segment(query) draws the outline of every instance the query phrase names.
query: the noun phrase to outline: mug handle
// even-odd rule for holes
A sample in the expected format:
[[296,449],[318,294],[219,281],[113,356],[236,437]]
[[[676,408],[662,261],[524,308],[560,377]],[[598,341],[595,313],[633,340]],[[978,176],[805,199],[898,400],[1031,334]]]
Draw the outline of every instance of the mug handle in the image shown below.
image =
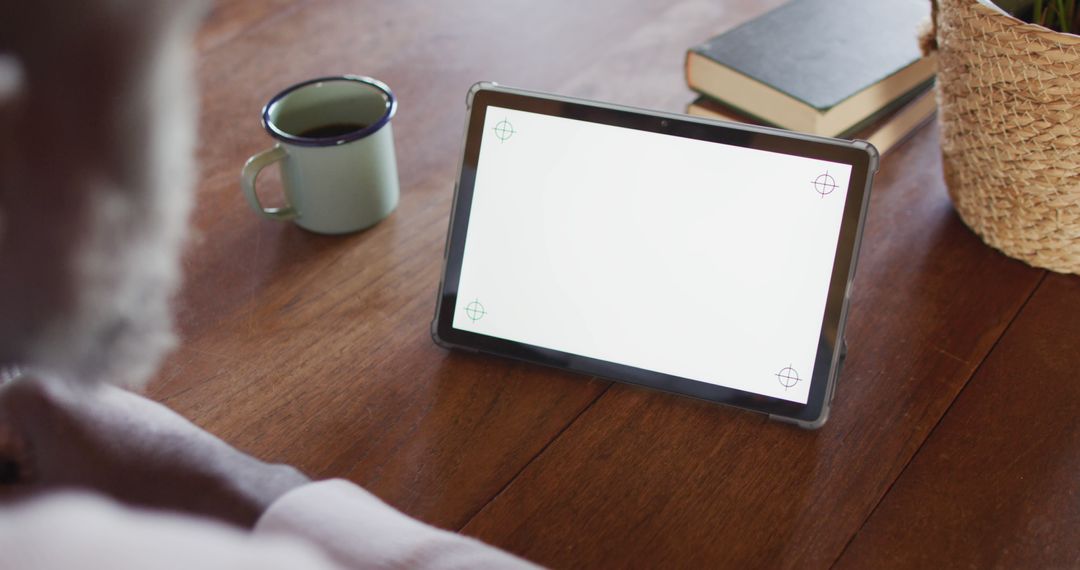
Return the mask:
[[289,220],[297,217],[297,213],[294,207],[288,204],[280,208],[266,208],[262,206],[256,191],[256,180],[259,173],[265,167],[286,157],[288,153],[279,144],[271,148],[260,152],[249,158],[242,170],[242,188],[249,203],[255,211],[268,218],[276,220]]

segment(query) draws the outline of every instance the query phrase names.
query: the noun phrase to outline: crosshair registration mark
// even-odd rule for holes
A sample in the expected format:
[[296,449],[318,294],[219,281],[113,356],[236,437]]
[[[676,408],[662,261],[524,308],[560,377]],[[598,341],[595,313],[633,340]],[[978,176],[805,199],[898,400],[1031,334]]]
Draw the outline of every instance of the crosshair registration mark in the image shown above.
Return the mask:
[[516,133],[512,124],[507,120],[503,119],[494,126],[493,130],[497,138],[503,143]]
[[474,323],[483,318],[486,314],[485,308],[483,306],[478,300],[474,300],[465,307],[466,316]]
[[815,191],[823,198],[838,188],[835,180],[826,170],[826,172],[816,177],[812,183]]
[[789,366],[782,369],[775,375],[780,383],[780,384],[784,386],[785,390],[792,388],[801,380],[797,371],[790,366]]

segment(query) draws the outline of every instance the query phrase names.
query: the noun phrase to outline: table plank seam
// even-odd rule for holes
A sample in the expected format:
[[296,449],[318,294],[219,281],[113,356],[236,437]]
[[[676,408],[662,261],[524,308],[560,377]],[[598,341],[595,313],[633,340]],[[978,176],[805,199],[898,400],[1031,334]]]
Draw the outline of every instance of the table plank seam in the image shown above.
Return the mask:
[[310,6],[310,0],[294,0],[289,6],[276,11],[249,24],[236,32],[229,37],[210,45],[201,47],[198,51],[198,55],[200,59],[240,39],[245,37],[253,31]]
[[835,568],[858,536],[877,511],[898,482],[902,478],[925,445],[931,438],[968,386],[971,379],[975,377],[1002,340],[1007,334],[1046,279],[1048,272],[1044,270],[1038,280],[997,338],[970,374],[947,407],[920,443],[917,449],[913,452],[895,478],[878,498],[873,507],[849,538],[830,566],[830,570]]
[[[527,461],[486,501],[467,517],[463,523],[454,530],[459,533],[465,528],[491,504],[509,488],[519,477],[523,473],[557,441],[589,410],[609,391],[614,383],[608,380],[608,385],[586,405],[561,429],[555,434]],[[606,381],[603,378],[593,377],[588,379]]]

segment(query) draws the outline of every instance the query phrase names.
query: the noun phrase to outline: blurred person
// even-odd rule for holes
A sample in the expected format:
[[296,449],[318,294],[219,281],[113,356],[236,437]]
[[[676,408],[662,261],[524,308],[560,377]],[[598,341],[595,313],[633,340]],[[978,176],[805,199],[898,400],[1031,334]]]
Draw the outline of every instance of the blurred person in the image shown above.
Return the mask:
[[206,6],[201,2],[158,0],[89,0],[65,3],[55,1],[8,3],[0,20],[0,569],[65,568],[439,568],[532,567],[528,563],[477,541],[412,520],[358,487],[343,480],[313,482],[291,466],[266,464],[233,448],[164,407],[122,388],[140,389],[174,345],[170,300],[178,288],[182,251],[196,170],[194,162],[196,100],[192,55],[193,37]]

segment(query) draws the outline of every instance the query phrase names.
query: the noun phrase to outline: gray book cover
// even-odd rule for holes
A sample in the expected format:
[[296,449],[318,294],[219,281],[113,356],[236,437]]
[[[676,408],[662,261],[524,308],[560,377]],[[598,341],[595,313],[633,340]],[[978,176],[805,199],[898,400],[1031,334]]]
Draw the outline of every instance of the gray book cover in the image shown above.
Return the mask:
[[702,55],[824,112],[853,95],[910,65],[921,58],[917,40],[918,29],[930,16],[930,0],[793,0],[789,3],[691,49]]

